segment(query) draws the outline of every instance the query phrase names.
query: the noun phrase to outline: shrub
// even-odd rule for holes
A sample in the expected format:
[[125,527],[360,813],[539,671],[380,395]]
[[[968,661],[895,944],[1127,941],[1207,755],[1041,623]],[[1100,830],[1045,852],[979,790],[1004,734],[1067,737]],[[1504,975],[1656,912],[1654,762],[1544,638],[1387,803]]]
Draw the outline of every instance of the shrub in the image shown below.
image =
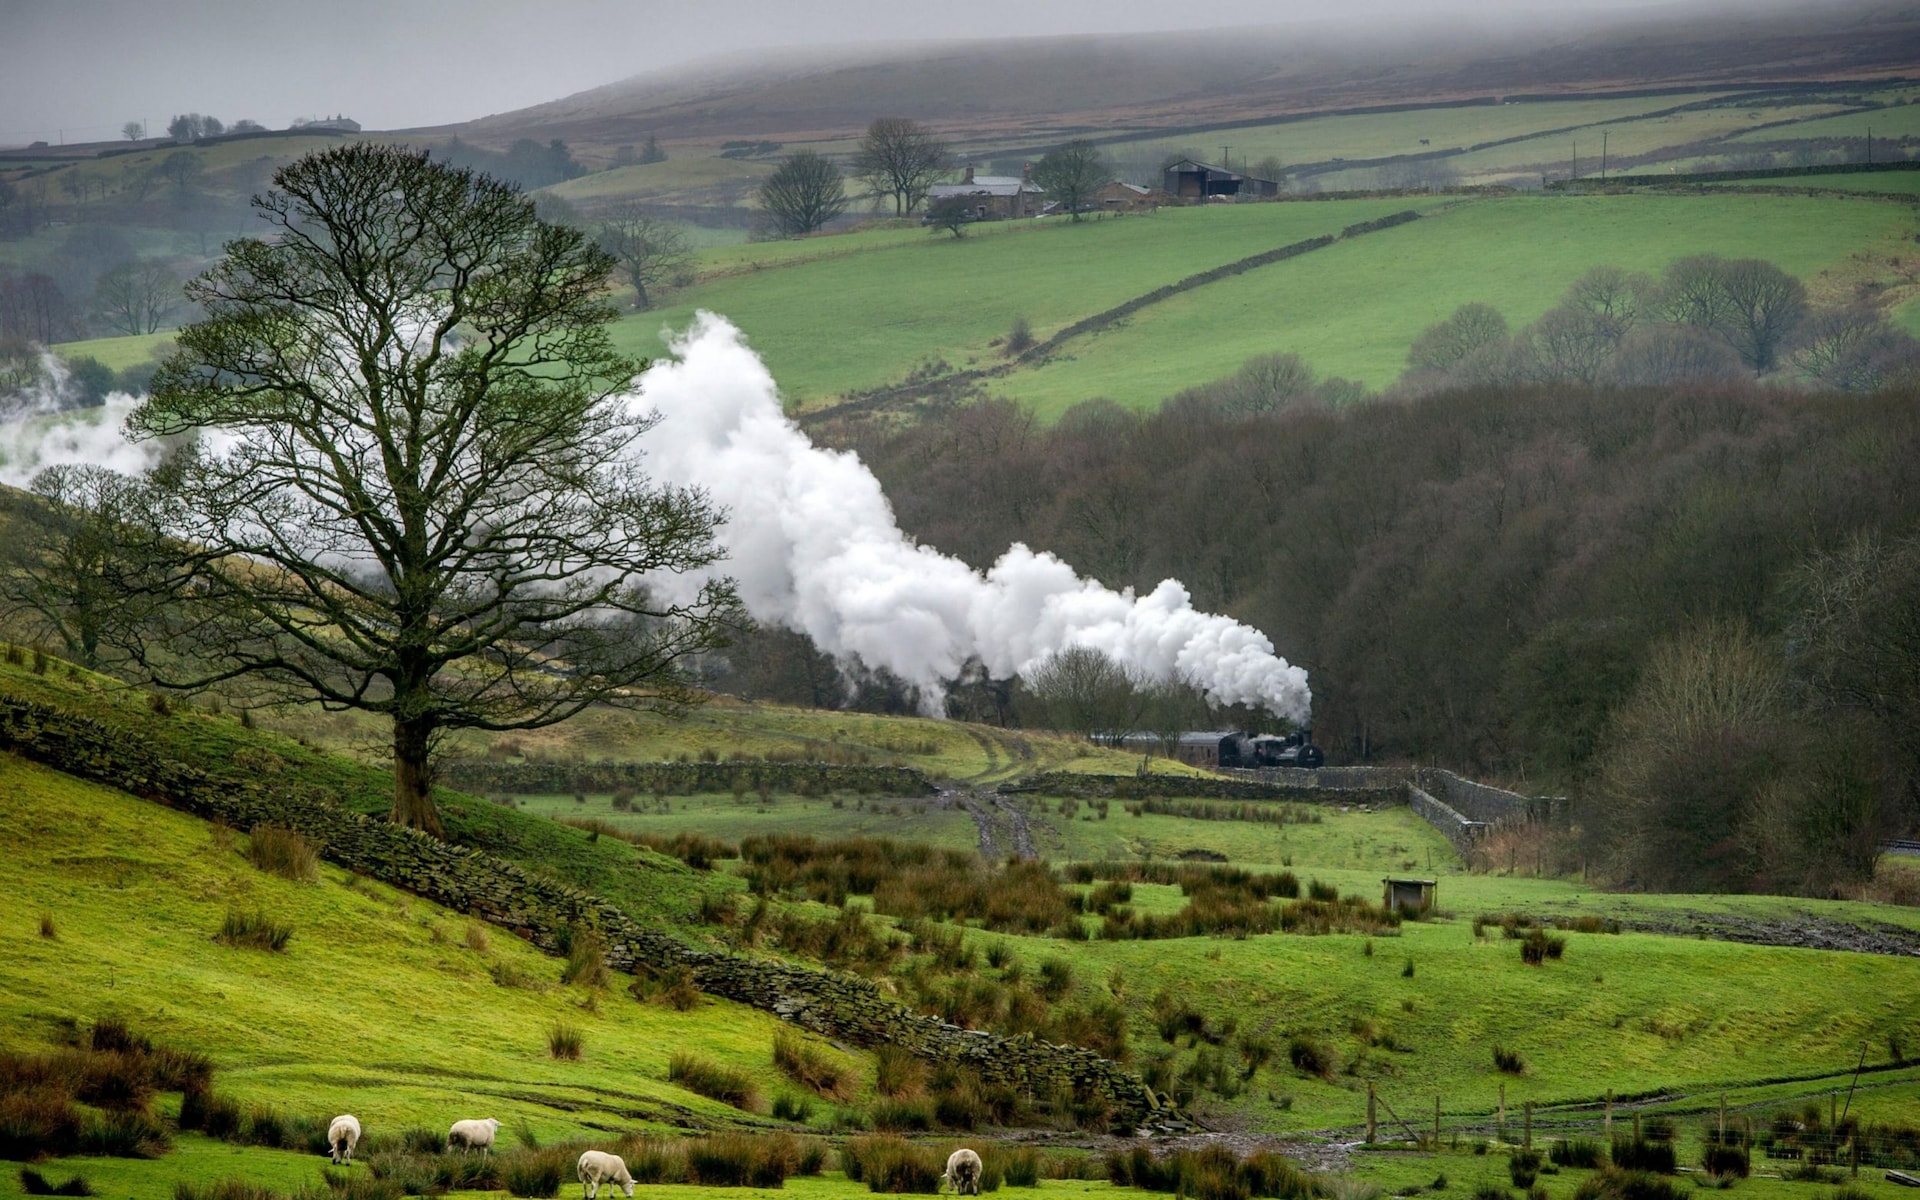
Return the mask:
[[1332,1048],[1319,1039],[1308,1035],[1296,1034],[1290,1038],[1288,1049],[1289,1060],[1295,1068],[1305,1074],[1331,1080],[1338,1068],[1338,1056]]
[[701,1186],[781,1188],[787,1177],[794,1173],[800,1156],[799,1142],[787,1135],[754,1136],[741,1134],[718,1134],[685,1143],[687,1182]]
[[1041,1174],[1041,1160],[1038,1151],[1031,1147],[1019,1147],[1004,1155],[1004,1180],[1007,1185],[1015,1187],[1037,1187]]
[[1677,1170],[1677,1159],[1671,1143],[1639,1139],[1616,1137],[1612,1143],[1610,1157],[1615,1167],[1622,1172],[1672,1174]]
[[256,1106],[247,1113],[245,1139],[248,1143],[273,1148],[286,1148],[289,1144],[289,1129],[286,1121],[270,1106]]
[[1563,955],[1567,939],[1563,937],[1548,935],[1542,928],[1534,927],[1528,931],[1521,940],[1521,955],[1523,963],[1536,966],[1543,965],[1546,960],[1559,960]]
[[563,1022],[557,1022],[547,1031],[547,1043],[550,1056],[556,1059],[571,1061],[576,1061],[581,1058],[584,1039],[579,1029]]
[[910,1143],[898,1137],[881,1136],[850,1139],[842,1151],[842,1164],[850,1181],[865,1183],[870,1192],[933,1194],[938,1192],[945,1165],[933,1148]]
[[1592,1169],[1606,1166],[1607,1159],[1605,1147],[1596,1139],[1568,1138],[1552,1142],[1549,1146],[1549,1160],[1557,1166],[1569,1168]]
[[814,1112],[814,1105],[811,1096],[794,1097],[783,1093],[775,1097],[771,1107],[771,1114],[774,1119],[804,1123],[810,1121]]
[[258,826],[250,832],[246,856],[256,868],[294,881],[309,882],[318,879],[318,850],[306,837],[294,830],[270,826]]
[[76,1174],[60,1185],[53,1184],[37,1171],[30,1168],[23,1168],[19,1173],[21,1189],[28,1196],[92,1196],[96,1194],[83,1176]]
[[926,1097],[913,1099],[879,1099],[870,1108],[870,1120],[875,1129],[890,1132],[927,1132],[935,1126],[936,1118],[934,1102]]
[[854,1088],[851,1072],[822,1049],[792,1031],[782,1029],[775,1032],[772,1053],[774,1064],[790,1078],[824,1097],[843,1102],[851,1097]]
[[1492,1047],[1492,1058],[1494,1066],[1501,1072],[1514,1075],[1523,1075],[1526,1070],[1526,1062],[1520,1054],[1497,1043]]
[[78,1142],[82,1127],[82,1119],[66,1091],[48,1088],[32,1091],[0,1092],[0,1158],[21,1161],[33,1160],[46,1156],[70,1154]]
[[893,1045],[882,1045],[876,1052],[875,1087],[881,1096],[896,1099],[910,1098],[920,1094],[924,1089],[926,1077],[926,1064],[905,1048]]
[[669,1081],[695,1092],[746,1111],[760,1111],[763,1102],[758,1087],[746,1072],[726,1067],[688,1051],[676,1051],[671,1057],[669,1067]]
[[170,1140],[166,1129],[157,1119],[143,1112],[121,1111],[98,1114],[89,1119],[81,1131],[76,1150],[85,1155],[139,1158],[158,1158],[170,1149]]
[[176,1181],[173,1193],[174,1200],[283,1200],[280,1196],[270,1189],[243,1179],[228,1179],[212,1183],[196,1184],[187,1180]]
[[1580,1182],[1573,1194],[1573,1200],[1686,1200],[1686,1194],[1671,1181],[1643,1171],[1622,1168],[1616,1165],[1596,1172]]
[[563,1184],[572,1180],[577,1151],[566,1147],[525,1149],[502,1156],[497,1168],[501,1183],[511,1196],[538,1198],[548,1200],[557,1196]]
[[1716,1177],[1746,1178],[1750,1172],[1750,1159],[1746,1149],[1736,1145],[1726,1145],[1709,1143],[1705,1148],[1703,1156],[1703,1166],[1708,1173]]
[[1508,1166],[1510,1179],[1514,1187],[1524,1189],[1532,1187],[1541,1166],[1541,1157],[1538,1152],[1530,1149],[1515,1150],[1509,1157]]
[[263,913],[229,910],[215,941],[238,948],[254,948],[279,952],[284,950],[293,933],[292,927],[275,923]]

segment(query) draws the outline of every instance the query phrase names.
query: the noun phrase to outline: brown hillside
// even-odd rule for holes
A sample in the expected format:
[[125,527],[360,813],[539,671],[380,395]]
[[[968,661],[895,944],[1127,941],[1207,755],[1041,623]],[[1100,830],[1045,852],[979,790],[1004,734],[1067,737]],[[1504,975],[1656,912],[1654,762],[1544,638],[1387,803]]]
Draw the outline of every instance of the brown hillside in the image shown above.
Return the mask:
[[1920,76],[1920,4],[1854,3],[1822,6],[1748,6],[1733,13],[1667,12],[1609,25],[1410,25],[1360,34],[1322,27],[1024,39],[881,46],[714,60],[614,83],[538,106],[435,131],[497,146],[523,136],[600,146],[637,141],[650,132],[666,140],[700,142],[753,137],[795,142],[855,136],[875,114],[908,115],[933,124],[964,143],[1035,141],[1065,136],[1219,124],[1257,116],[1517,95],[1571,94],[1714,85]]

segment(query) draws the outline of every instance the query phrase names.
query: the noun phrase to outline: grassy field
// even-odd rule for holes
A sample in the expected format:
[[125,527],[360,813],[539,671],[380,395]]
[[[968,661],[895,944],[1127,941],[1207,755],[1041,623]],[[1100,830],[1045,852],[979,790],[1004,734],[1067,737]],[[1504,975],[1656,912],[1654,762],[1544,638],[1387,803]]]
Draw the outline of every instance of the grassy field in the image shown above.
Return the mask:
[[1891,171],[1867,173],[1816,174],[1795,177],[1731,180],[1711,186],[1728,188],[1784,190],[1800,189],[1909,195],[1920,194],[1920,171]]
[[1406,348],[1423,328],[1470,300],[1491,303],[1516,327],[1538,318],[1586,269],[1605,264],[1656,272],[1677,257],[1698,253],[1765,257],[1805,279],[1842,267],[1853,251],[1892,242],[1910,230],[1911,216],[1899,205],[1842,198],[1631,196],[1503,199],[1464,204],[1437,215],[1199,289],[1143,311],[1122,327],[1075,344],[1066,357],[998,382],[996,389],[1051,415],[1091,396],[1142,407],[1258,353],[1296,352],[1322,373],[1348,376],[1378,388],[1403,370]]
[[960,850],[971,850],[979,843],[975,822],[964,809],[943,806],[931,798],[808,797],[776,794],[764,799],[748,793],[739,800],[728,794],[699,794],[667,798],[668,811],[658,811],[647,796],[637,799],[645,811],[622,811],[612,808],[610,794],[587,793],[584,804],[570,795],[519,795],[514,798],[523,811],[557,819],[595,819],[629,833],[667,836],[690,832],[733,842],[752,835],[802,834],[820,838],[887,837]]
[[[0,1047],[42,1049],[64,1025],[116,1015],[161,1042],[202,1050],[216,1062],[216,1088],[247,1104],[270,1104],[286,1115],[326,1116],[351,1109],[372,1129],[444,1124],[483,1110],[544,1139],[580,1135],[608,1123],[664,1128],[732,1120],[738,1113],[666,1082],[668,1056],[686,1046],[732,1066],[764,1070],[776,1020],[748,1008],[706,999],[688,1013],[559,982],[561,965],[499,929],[481,929],[476,941],[465,918],[323,864],[316,882],[295,882],[257,870],[244,857],[245,838],[139,800],[0,754],[0,828],[6,832],[8,869],[0,880],[0,952],[9,966],[0,979]],[[282,953],[217,947],[211,940],[227,911],[258,910],[294,930]],[[550,1057],[545,1036],[554,1023],[570,1023],[585,1035],[585,1055],[575,1063]],[[209,1146],[176,1164],[189,1171],[228,1152]],[[49,914],[58,936],[41,937],[38,920]]]
[[803,405],[896,380],[935,357],[959,368],[998,361],[990,342],[1005,335],[1015,316],[1025,316],[1039,338],[1080,318],[1199,271],[1412,206],[1403,199],[1227,207],[1223,210],[1166,209],[1158,214],[1078,223],[1049,222],[1018,236],[954,239],[922,233],[874,253],[810,260],[799,266],[719,279],[676,293],[670,306],[623,321],[617,336],[634,353],[657,353],[661,327],[683,327],[695,309],[714,309],[738,323],[767,361],[792,404]]

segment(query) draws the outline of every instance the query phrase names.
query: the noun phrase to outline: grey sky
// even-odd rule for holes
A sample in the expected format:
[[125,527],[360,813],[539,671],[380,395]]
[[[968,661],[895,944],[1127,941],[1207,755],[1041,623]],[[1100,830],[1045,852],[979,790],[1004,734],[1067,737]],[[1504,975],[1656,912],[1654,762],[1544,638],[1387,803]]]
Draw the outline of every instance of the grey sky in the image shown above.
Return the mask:
[[963,6],[894,0],[549,0],[54,0],[0,0],[0,145],[113,139],[128,119],[145,119],[156,134],[172,113],[194,111],[281,127],[298,117],[344,113],[375,129],[457,122],[530,105],[655,69],[714,54],[785,45],[1218,27],[1336,19],[1366,23],[1451,12],[1499,21],[1517,14],[1576,9],[1621,13],[1688,6],[1664,0],[1192,0],[1170,5],[1163,0],[974,0]]

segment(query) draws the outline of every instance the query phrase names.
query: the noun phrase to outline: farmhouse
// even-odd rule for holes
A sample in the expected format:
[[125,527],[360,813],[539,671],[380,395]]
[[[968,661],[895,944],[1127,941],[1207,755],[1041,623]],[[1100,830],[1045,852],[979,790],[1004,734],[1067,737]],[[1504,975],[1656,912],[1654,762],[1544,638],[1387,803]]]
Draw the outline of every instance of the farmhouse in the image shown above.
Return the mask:
[[978,175],[970,164],[959,183],[933,185],[928,192],[928,207],[952,198],[961,198],[973,207],[975,220],[1033,217],[1040,212],[1044,190],[1030,180],[1031,168],[1024,169],[1021,177]]
[[1094,194],[1094,202],[1100,210],[1111,212],[1129,212],[1148,211],[1173,202],[1173,198],[1159,189],[1118,181],[1111,181]]
[[1163,170],[1163,190],[1183,203],[1202,203],[1212,199],[1269,198],[1279,195],[1278,181],[1257,178],[1184,158]]

